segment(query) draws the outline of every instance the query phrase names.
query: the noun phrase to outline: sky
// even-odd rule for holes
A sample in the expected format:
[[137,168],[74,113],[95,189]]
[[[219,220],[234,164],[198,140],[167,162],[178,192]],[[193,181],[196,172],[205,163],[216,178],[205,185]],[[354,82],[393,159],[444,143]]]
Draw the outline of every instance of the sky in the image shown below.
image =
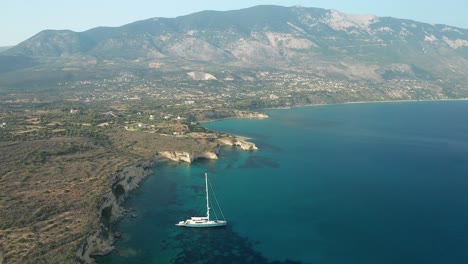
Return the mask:
[[277,1],[271,0],[267,1],[257,0],[253,1],[245,0],[134,0],[130,1],[116,0],[76,0],[72,1],[62,0],[1,0],[0,5],[0,46],[11,46],[19,43],[46,29],[68,29],[80,32],[99,26],[119,26],[136,21],[156,17],[175,17],[185,15],[204,10],[217,10],[222,11],[240,9],[258,5],[274,4],[272,5],[315,7],[333,9],[352,14],[370,14],[380,16],[388,16],[415,20],[432,24],[445,24],[468,29],[468,0],[462,0],[287,0]]

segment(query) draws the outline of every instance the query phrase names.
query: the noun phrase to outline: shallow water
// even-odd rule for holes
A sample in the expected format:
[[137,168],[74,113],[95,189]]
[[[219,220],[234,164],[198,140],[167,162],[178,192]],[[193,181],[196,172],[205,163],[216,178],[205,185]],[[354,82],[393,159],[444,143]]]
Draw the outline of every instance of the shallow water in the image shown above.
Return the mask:
[[[227,120],[205,124],[206,128],[250,137],[261,150],[253,152],[244,152],[229,148],[222,149],[219,161],[203,161],[188,165],[172,163],[159,164],[154,168],[155,172],[126,203],[127,207],[136,208],[137,218],[124,218],[117,228],[125,235],[116,245],[118,255],[114,254],[98,259],[99,263],[258,263],[281,262],[324,263],[468,263],[468,197],[466,193],[468,183],[468,101],[430,102],[338,105],[267,111],[271,118],[264,120]],[[202,229],[179,228],[173,224],[188,217],[205,214],[203,172],[208,172],[228,223],[228,228]]]

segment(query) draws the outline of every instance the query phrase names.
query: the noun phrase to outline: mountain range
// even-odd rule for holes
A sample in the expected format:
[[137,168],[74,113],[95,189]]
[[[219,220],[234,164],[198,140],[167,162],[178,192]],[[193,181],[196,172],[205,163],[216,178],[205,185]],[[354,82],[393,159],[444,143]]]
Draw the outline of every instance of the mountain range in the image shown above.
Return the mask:
[[175,18],[152,18],[117,27],[98,27],[82,32],[66,30],[45,30],[0,54],[0,85],[5,86],[25,85],[25,81],[17,76],[24,76],[28,83],[59,82],[73,75],[73,79],[102,78],[120,71],[146,75],[156,72],[187,72],[202,68],[215,76],[226,71],[234,73],[238,71],[269,71],[292,72],[342,80],[359,80],[378,83],[394,79],[408,78],[433,82],[444,80],[464,85],[468,82],[468,30],[446,25],[433,25],[405,19],[367,15],[352,15],[333,10],[306,7],[257,6],[249,8],[231,11],[205,11]]

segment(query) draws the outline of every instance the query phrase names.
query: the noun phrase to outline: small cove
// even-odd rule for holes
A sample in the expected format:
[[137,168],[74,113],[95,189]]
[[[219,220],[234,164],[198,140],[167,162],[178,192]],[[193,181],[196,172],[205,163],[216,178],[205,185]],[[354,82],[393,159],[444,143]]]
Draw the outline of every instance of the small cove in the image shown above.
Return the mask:
[[[267,263],[276,262],[327,263],[463,263],[468,261],[468,254],[465,249],[468,245],[468,198],[465,194],[468,186],[468,101],[428,102],[338,105],[267,111],[271,118],[264,120],[226,120],[204,124],[207,128],[249,137],[261,150],[253,152],[244,152],[230,148],[223,148],[218,161],[200,161],[191,165],[171,163],[157,164],[154,169],[155,175],[149,177],[140,189],[135,192],[125,205],[136,210],[137,218],[123,218],[118,227],[124,237],[116,243],[117,253],[97,259],[99,263]],[[220,229],[190,229],[177,227],[173,224],[192,216],[204,213],[203,172],[208,172],[230,226]]]

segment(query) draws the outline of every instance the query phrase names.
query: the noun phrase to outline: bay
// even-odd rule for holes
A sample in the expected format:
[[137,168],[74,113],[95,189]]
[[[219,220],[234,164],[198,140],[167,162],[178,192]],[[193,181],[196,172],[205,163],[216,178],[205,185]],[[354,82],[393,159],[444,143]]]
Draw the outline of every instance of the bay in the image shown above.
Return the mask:
[[[261,150],[252,152],[245,152],[230,148],[223,148],[218,161],[200,161],[190,165],[171,162],[155,165],[154,172],[126,203],[126,207],[136,209],[137,218],[124,218],[117,227],[124,237],[116,243],[117,253],[97,259],[99,263],[272,263],[468,263],[468,195],[468,101],[437,101],[430,102],[331,105],[266,111],[270,118],[263,120],[226,120],[204,124],[210,129],[249,137]],[[204,229],[192,229],[176,227],[175,222],[204,213],[204,171],[208,173],[228,223],[228,228]]]

